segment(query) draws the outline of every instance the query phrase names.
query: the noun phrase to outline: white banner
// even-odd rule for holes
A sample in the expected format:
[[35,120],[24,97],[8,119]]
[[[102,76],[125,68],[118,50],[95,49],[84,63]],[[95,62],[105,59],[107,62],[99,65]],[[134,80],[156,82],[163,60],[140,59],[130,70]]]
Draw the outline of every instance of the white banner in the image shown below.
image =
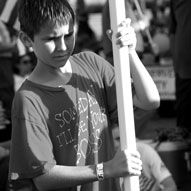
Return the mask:
[[148,67],[147,68],[148,72],[149,72],[153,79],[158,89],[160,96],[161,100],[175,100],[175,78],[173,66],[150,66]]

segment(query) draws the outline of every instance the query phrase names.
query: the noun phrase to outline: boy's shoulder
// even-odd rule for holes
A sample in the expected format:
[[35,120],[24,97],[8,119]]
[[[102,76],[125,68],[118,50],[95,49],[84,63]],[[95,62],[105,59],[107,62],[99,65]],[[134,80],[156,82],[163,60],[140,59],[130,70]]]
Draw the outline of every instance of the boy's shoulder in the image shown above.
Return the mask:
[[70,61],[71,60],[75,63],[77,64],[74,64],[78,67],[82,67],[93,68],[99,71],[100,71],[105,68],[111,67],[111,64],[106,61],[103,57],[91,51],[85,51],[78,53],[74,54],[70,57]]
[[70,59],[77,60],[81,60],[93,63],[94,64],[98,64],[96,65],[102,66],[107,65],[112,66],[103,56],[99,55],[98,54],[91,51],[84,51],[79,53],[73,54],[70,58]]
[[91,51],[81,51],[83,52],[76,53],[72,55],[72,57],[77,58],[86,58],[86,60],[89,56],[89,58],[93,57],[97,57],[100,56],[95,53]]

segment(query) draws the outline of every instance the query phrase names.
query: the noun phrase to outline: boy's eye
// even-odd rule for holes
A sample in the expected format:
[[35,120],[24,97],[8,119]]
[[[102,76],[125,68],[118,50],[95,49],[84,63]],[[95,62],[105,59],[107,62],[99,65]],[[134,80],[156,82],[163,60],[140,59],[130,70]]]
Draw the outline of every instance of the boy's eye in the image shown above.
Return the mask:
[[70,33],[64,36],[67,37],[65,38],[73,36],[73,32]]
[[[50,37],[45,39],[45,40],[50,41],[54,41],[59,39],[63,37],[57,36],[53,37]],[[70,33],[64,36],[64,38],[69,38],[73,36],[73,33],[74,32]]]
[[[48,37],[43,40],[48,41],[55,41],[60,39],[61,38],[63,37],[61,36],[51,36],[53,37]],[[69,38],[73,36],[74,32],[71,32],[65,35],[64,34],[64,38]]]
[[120,141],[120,137],[117,137],[116,140],[119,141]]
[[57,37],[49,37],[44,40],[46,41],[53,41],[59,38]]

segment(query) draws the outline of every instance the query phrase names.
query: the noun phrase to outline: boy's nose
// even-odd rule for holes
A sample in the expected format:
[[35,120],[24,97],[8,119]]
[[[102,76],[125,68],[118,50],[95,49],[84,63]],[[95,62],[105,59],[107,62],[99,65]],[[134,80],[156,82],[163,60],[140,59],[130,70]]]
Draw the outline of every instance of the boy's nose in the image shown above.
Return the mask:
[[67,48],[64,38],[61,38],[57,44],[57,49],[60,50],[66,50]]

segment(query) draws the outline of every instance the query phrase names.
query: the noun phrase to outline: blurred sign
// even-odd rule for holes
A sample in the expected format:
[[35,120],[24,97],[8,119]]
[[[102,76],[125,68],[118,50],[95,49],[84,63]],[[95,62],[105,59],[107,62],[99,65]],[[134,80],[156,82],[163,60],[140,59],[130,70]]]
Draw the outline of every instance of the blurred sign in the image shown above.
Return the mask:
[[158,89],[160,96],[161,100],[175,100],[175,78],[173,66],[148,66],[147,69],[154,81]]

